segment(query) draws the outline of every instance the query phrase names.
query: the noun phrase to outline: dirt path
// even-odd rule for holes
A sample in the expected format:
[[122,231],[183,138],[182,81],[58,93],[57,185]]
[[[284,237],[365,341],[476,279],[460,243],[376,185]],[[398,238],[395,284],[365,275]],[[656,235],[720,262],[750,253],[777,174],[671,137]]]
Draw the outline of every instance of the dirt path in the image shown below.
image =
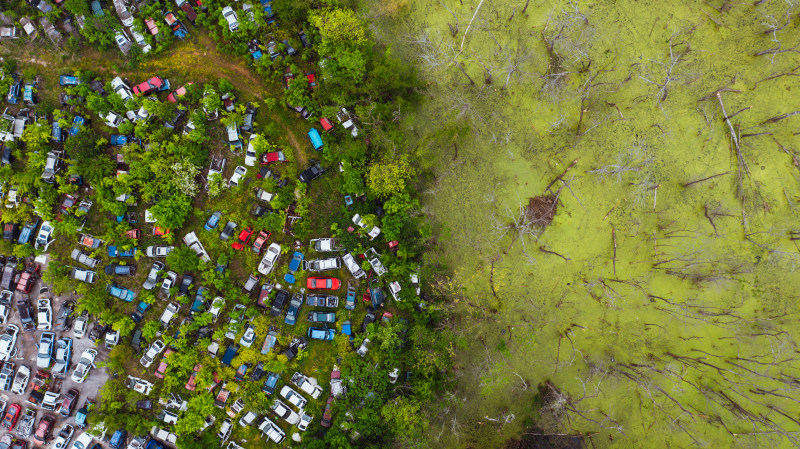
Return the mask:
[[[165,55],[143,62],[138,68],[131,70],[124,68],[126,62],[121,55],[112,57],[105,53],[86,47],[60,65],[66,66],[73,65],[83,70],[104,70],[134,80],[155,73],[178,73],[186,78],[202,82],[220,78],[227,78],[243,95],[245,99],[264,100],[269,92],[263,81],[256,74],[243,64],[238,56],[223,55],[216,50],[216,43],[206,34],[200,34],[196,41],[177,42]],[[292,129],[276,114],[270,114],[269,119],[280,124],[286,134],[287,139],[294,150],[295,158],[302,167],[306,167],[308,160],[304,148]],[[44,71],[51,71],[55,68],[30,46],[26,44],[24,53],[16,55],[19,60],[42,66]]]

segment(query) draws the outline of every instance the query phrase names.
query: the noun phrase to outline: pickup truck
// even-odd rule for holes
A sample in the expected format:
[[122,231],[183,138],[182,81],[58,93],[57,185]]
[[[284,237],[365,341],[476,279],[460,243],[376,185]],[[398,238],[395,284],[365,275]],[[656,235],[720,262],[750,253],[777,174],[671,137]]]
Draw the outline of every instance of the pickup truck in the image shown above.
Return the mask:
[[76,261],[90,268],[94,268],[98,264],[98,260],[91,257],[85,254],[79,249],[75,247],[71,254],[71,258]]
[[183,10],[187,18],[190,22],[194,24],[197,17],[197,15],[195,11],[187,0],[176,0],[176,4]]
[[222,385],[220,390],[214,400],[214,404],[219,408],[224,409],[228,399],[230,395],[230,391],[226,389],[227,382]]
[[175,36],[181,39],[183,39],[188,35],[188,31],[182,23],[176,17],[173,12],[169,11],[164,14],[165,21]]
[[186,245],[190,248],[196,252],[200,259],[207,263],[211,262],[210,261],[210,257],[201,243],[194,232],[190,232],[185,236],[183,240]]
[[339,303],[339,297],[332,295],[307,295],[306,305],[313,307],[318,307],[337,308]]
[[211,176],[215,174],[221,177],[223,176],[223,172],[226,164],[226,158],[222,158],[212,157],[207,177],[206,176],[207,182],[204,189],[209,190],[210,186],[208,182],[211,178]]
[[104,242],[96,237],[86,234],[80,234],[78,239],[78,243],[87,247],[94,249],[99,248]]

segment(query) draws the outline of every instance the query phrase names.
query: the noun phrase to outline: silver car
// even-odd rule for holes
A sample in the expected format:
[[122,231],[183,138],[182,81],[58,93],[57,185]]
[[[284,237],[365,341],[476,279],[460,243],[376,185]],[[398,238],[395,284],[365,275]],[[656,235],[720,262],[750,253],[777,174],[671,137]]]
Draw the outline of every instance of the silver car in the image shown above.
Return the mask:
[[142,287],[147,290],[152,290],[156,285],[160,277],[158,273],[164,269],[164,264],[160,262],[154,262]]
[[37,359],[36,363],[38,368],[48,369],[53,360],[53,352],[56,335],[52,332],[43,332],[40,337],[38,345]]

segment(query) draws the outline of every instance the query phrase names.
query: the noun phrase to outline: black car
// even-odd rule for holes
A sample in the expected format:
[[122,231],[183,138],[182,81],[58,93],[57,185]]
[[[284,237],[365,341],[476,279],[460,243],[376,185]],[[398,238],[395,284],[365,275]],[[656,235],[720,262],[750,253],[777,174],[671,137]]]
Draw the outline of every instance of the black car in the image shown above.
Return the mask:
[[313,161],[312,160],[312,165],[303,171],[299,176],[299,180],[302,182],[307,183],[321,176],[325,172],[321,165]]
[[137,352],[141,350],[141,344],[142,330],[140,329],[136,329],[133,334],[131,338],[131,345],[133,349]]
[[17,308],[19,312],[20,319],[22,326],[24,332],[34,332],[36,329],[36,324],[34,318],[34,314],[32,306],[27,298],[21,298],[17,300]]
[[282,354],[286,356],[289,361],[295,358],[300,350],[306,348],[308,343],[304,337],[294,337],[290,343],[288,347]]
[[95,340],[103,338],[107,332],[110,328],[110,326],[102,323],[96,320],[93,324],[88,336],[89,340]]
[[74,319],[72,315],[75,305],[75,301],[67,301],[62,304],[57,313],[55,317],[55,321],[54,330],[58,332],[63,332],[69,330],[72,326]]
[[367,312],[361,327],[362,332],[366,333],[367,326],[375,321],[376,317],[375,309],[371,307],[367,307]]
[[243,123],[241,126],[241,130],[244,132],[252,132],[253,128],[253,124],[256,112],[255,106],[248,102],[246,106],[245,113],[243,119]]
[[237,226],[237,224],[236,223],[232,221],[228,221],[220,234],[219,238],[223,241],[227,241],[230,238],[234,231]]
[[19,224],[15,223],[6,223],[3,227],[3,239],[9,241],[15,242],[19,236],[20,230]]
[[254,204],[251,208],[250,210],[250,214],[256,217],[260,217],[267,213],[269,209],[258,204]]
[[105,274],[109,275],[130,276],[136,273],[136,265],[122,265],[113,263],[105,266]]
[[181,283],[179,286],[179,292],[183,295],[188,295],[190,288],[194,281],[194,277],[187,273],[184,273]]
[[304,30],[298,33],[299,38],[304,48],[310,48],[312,45],[307,35]]
[[264,364],[263,362],[259,362],[256,366],[251,374],[250,379],[253,381],[260,381],[266,373],[264,369]]
[[145,410],[150,410],[153,408],[153,404],[151,400],[140,400],[142,401],[137,401],[136,405],[138,409]]
[[270,316],[277,317],[281,315],[283,311],[282,310],[290,298],[291,294],[284,290],[278,290],[275,298],[272,302],[270,309]]
[[103,96],[104,96],[108,95],[104,88],[102,82],[98,80],[94,80],[89,83],[90,88],[95,92]]

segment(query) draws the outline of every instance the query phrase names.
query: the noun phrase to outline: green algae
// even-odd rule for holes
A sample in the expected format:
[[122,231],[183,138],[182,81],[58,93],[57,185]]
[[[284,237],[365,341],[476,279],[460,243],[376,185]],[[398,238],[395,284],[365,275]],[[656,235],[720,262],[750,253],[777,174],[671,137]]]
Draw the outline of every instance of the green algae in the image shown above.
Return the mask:
[[[453,278],[471,305],[458,300],[452,325],[467,341],[458,352],[457,386],[434,418],[430,437],[445,447],[497,447],[532,424],[545,433],[586,433],[595,447],[794,447],[800,428],[797,397],[798,293],[800,289],[798,246],[791,238],[797,227],[800,172],[794,155],[799,116],[769,121],[796,110],[793,93],[800,89],[795,52],[753,56],[768,48],[791,48],[800,38],[796,18],[774,33],[792,14],[787,2],[753,4],[635,1],[530,3],[523,15],[524,2],[416,2],[369,5],[377,36],[418,67],[428,86],[425,104],[405,118],[409,137],[429,165],[430,177],[421,184],[426,212],[439,231],[442,249],[436,256],[453,268]],[[523,235],[507,225],[519,220],[521,205],[544,190],[574,159],[578,161],[551,190],[560,192],[558,211],[552,225]],[[739,158],[719,100],[731,118],[742,152]],[[550,381],[559,391],[540,394],[535,385]],[[554,58],[546,42],[556,36]],[[462,64],[474,86],[453,62]],[[515,68],[503,90],[510,66]]]

